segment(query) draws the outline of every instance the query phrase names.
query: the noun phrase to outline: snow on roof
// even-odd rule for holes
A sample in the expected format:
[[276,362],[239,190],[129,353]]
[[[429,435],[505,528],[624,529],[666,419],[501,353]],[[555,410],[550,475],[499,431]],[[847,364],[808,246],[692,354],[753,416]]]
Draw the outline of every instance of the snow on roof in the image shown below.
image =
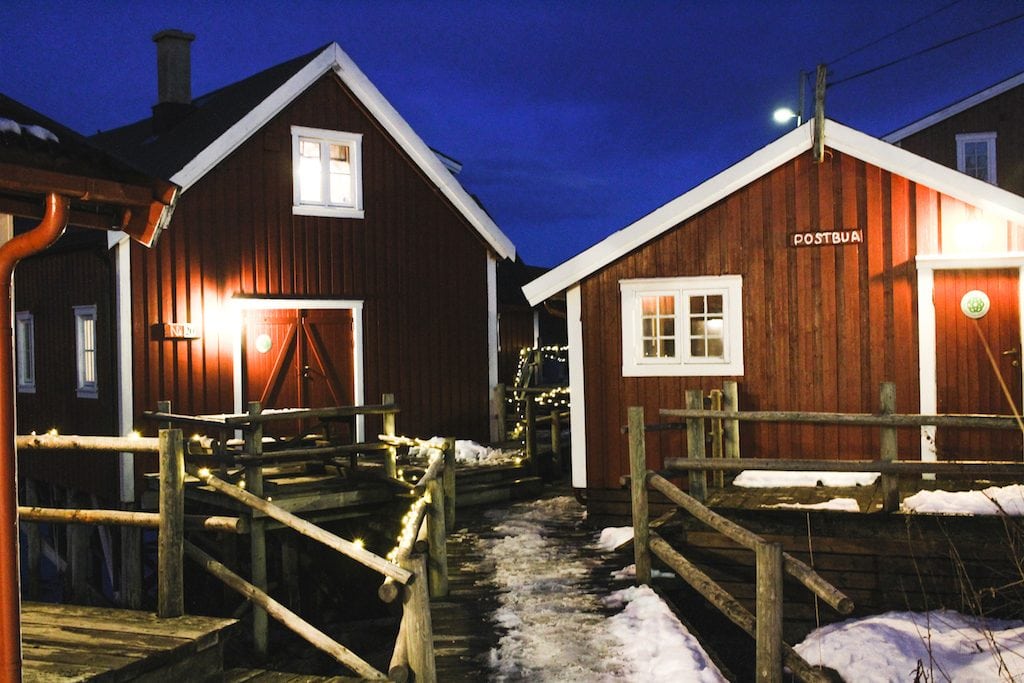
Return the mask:
[[921,491],[904,499],[900,506],[903,512],[960,515],[994,515],[1003,514],[1011,516],[1024,516],[1024,486],[1017,484],[1003,487],[990,487],[983,490],[950,492],[942,490]]
[[[522,288],[531,305],[535,305],[577,283],[633,250],[643,245],[811,148],[813,121],[809,121],[713,177],[546,273]],[[984,210],[990,210],[1015,222],[1024,223],[1024,198],[929,160],[826,118],[824,129],[825,146],[921,184]]]
[[881,474],[869,472],[789,471],[744,470],[732,481],[735,486],[750,488],[792,487],[813,487],[817,486],[840,487],[869,486],[873,484]]
[[27,125],[21,124],[11,119],[0,117],[0,133],[5,133],[19,135],[25,133],[43,141],[59,143],[59,138],[48,129],[41,126],[31,124]]

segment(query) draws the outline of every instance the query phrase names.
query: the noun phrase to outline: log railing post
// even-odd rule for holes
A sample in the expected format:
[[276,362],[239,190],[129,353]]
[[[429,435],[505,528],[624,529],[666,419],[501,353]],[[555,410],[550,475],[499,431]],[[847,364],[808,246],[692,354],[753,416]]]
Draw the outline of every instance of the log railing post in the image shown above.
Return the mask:
[[649,517],[644,419],[644,407],[629,407],[628,412],[628,427],[632,513],[634,536],[633,542],[636,571],[637,584],[649,584],[651,580],[651,562],[649,546]]
[[[723,421],[719,418],[715,418],[710,421],[711,425],[711,434],[712,458],[718,459],[722,457],[723,451]],[[723,391],[718,389],[709,391],[711,404],[710,409],[721,411],[723,403]],[[722,488],[724,485],[724,474],[721,470],[717,470],[712,473],[712,485],[716,488]]]
[[159,499],[160,523],[158,541],[158,599],[157,616],[163,618],[180,616],[184,614],[183,560],[184,528],[184,457],[182,433],[180,429],[161,429],[159,433],[160,480]]
[[[388,445],[385,454],[385,459],[384,463],[386,476],[393,479],[397,477],[397,449],[393,443],[393,439],[387,439]],[[388,412],[383,415],[383,421],[382,430],[384,435],[388,437],[395,437],[396,433],[396,417],[394,412]],[[393,394],[387,393],[382,395],[382,404],[387,405],[393,405],[395,399]]]
[[533,398],[529,394],[523,393],[523,399],[525,402],[525,446],[526,456],[531,474],[536,475],[539,471],[537,459],[536,418],[536,407]]
[[432,599],[448,596],[449,589],[446,544],[447,534],[445,524],[445,496],[442,482],[435,477],[427,485],[426,490],[429,500],[425,522],[427,526],[429,595]]
[[[723,421],[724,442],[723,444],[724,458],[740,458],[739,429],[739,420],[731,419]],[[738,401],[738,386],[736,381],[728,380],[723,383],[723,410],[731,412],[738,412],[739,408]]]
[[427,559],[421,554],[414,554],[402,562],[403,568],[413,572],[416,578],[403,589],[403,618],[405,643],[409,666],[417,683],[437,683],[436,668],[429,594],[425,578]]
[[507,420],[506,385],[502,383],[497,383],[494,388],[492,399],[494,415],[494,422],[493,433],[495,441],[505,441],[507,434],[506,430]]
[[445,440],[444,451],[444,469],[442,475],[442,485],[444,497],[444,514],[446,534],[455,528],[456,518],[456,441],[453,437]]
[[[706,455],[705,432],[703,418],[687,418],[686,423],[688,454],[689,459],[704,459]],[[707,497],[707,479],[705,471],[690,471],[689,476],[689,492],[692,497],[703,503]],[[704,409],[703,400],[703,391],[699,390],[687,390],[685,394],[686,408],[699,410]]]
[[[898,475],[883,473],[881,477],[882,497],[882,506],[884,512],[895,512],[899,507]],[[895,427],[881,427],[880,432],[880,459],[885,462],[891,462],[897,459],[898,449],[897,431]],[[895,387],[894,382],[882,382],[880,389],[880,414],[885,415],[891,415],[895,413],[896,404]]]
[[756,680],[763,683],[780,683],[782,679],[782,659],[783,655],[782,636],[782,598],[783,584],[781,544],[764,542],[756,545],[756,663]]
[[[263,429],[262,423],[254,421],[249,423],[244,432],[244,446],[246,454],[253,457],[245,467],[245,487],[247,491],[262,499],[264,493],[262,465],[259,458],[262,454],[262,445]],[[250,513],[250,544],[251,576],[252,584],[261,591],[268,592],[266,538],[266,521]],[[266,658],[268,651],[268,614],[263,608],[253,604],[253,637],[255,650],[260,658]],[[248,413],[250,417],[258,417],[263,410],[259,401],[253,401],[248,403]]]

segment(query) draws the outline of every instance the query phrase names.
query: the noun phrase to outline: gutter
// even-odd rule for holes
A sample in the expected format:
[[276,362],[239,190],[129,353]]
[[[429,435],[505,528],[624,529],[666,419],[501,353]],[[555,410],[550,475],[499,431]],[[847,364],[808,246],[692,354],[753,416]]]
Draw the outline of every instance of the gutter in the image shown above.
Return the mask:
[[12,322],[12,292],[14,268],[20,260],[39,252],[51,245],[63,234],[68,222],[70,199],[50,191],[47,195],[45,212],[39,224],[28,232],[15,236],[0,247],[0,681],[21,681],[22,654],[21,649],[20,595],[17,481],[13,335]]

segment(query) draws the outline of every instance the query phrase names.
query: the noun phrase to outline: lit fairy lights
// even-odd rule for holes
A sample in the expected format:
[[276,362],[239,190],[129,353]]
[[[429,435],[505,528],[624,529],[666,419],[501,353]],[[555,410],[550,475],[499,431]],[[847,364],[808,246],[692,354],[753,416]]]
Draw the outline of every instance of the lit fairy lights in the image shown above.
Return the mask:
[[568,387],[553,387],[530,398],[522,389],[526,388],[538,372],[543,361],[553,361],[564,365],[568,363],[568,347],[552,345],[540,347],[526,347],[519,351],[519,362],[516,373],[514,388],[506,396],[506,402],[516,416],[516,423],[510,435],[512,439],[521,439],[527,429],[525,411],[526,400],[532,400],[536,406],[542,406],[553,411],[563,408],[568,409],[570,405]]
[[397,564],[399,559],[399,553],[402,548],[409,547],[414,543],[418,530],[417,520],[420,518],[420,511],[427,505],[429,505],[431,499],[429,493],[425,493],[414,501],[410,508],[401,520],[401,531],[398,537],[395,547],[390,551],[386,557],[387,561]]

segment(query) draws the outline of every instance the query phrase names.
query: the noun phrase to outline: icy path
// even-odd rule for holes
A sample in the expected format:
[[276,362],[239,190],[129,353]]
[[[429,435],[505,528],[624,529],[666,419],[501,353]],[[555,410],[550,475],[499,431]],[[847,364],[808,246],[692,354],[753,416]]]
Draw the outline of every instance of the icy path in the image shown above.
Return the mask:
[[628,588],[627,581],[612,587],[608,559],[596,545],[598,534],[583,527],[583,509],[571,498],[563,497],[515,505],[509,509],[487,513],[494,530],[477,538],[481,553],[494,568],[493,583],[499,594],[499,607],[491,617],[502,634],[490,657],[491,681],[509,682],[524,681],[644,681],[724,681],[696,642],[654,593],[647,589]]

